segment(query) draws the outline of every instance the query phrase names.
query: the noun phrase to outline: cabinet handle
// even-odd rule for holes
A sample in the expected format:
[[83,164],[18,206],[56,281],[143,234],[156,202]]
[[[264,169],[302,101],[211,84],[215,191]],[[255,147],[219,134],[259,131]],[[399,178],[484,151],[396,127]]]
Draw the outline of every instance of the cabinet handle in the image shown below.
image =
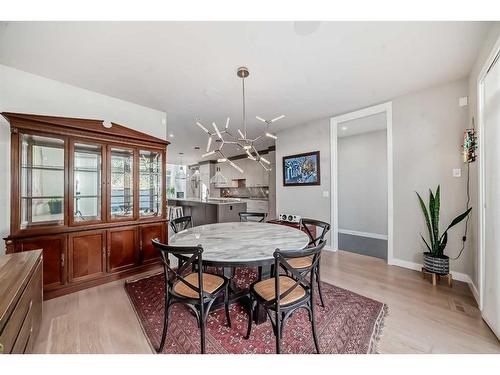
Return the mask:
[[65,258],[64,253],[61,253],[61,267],[64,267],[65,263]]

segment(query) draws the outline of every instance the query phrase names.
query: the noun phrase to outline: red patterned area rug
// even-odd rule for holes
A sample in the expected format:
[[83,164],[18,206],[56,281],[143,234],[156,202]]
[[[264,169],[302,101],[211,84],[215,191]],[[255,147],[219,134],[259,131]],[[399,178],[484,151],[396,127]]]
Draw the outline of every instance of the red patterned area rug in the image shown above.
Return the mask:
[[[378,344],[387,310],[387,305],[377,301],[323,282],[322,287],[325,303],[325,308],[320,307],[317,295],[315,315],[321,354],[359,354],[376,353]],[[275,353],[275,340],[269,320],[261,325],[254,325],[249,340],[244,340],[248,319],[247,312],[241,304],[237,303],[231,306],[230,312],[232,327],[227,327],[223,308],[211,312],[208,319],[206,341],[207,354],[260,354]],[[163,325],[164,286],[162,273],[126,283],[125,288],[135,309],[139,320],[152,348],[159,347]],[[200,336],[196,320],[187,307],[176,303],[172,308],[169,320],[169,325],[164,353],[177,354],[200,353]],[[286,321],[282,343],[282,353],[306,354],[315,352],[310,323],[305,309],[299,309]],[[257,277],[255,269],[237,269],[236,279],[241,286],[246,286]]]

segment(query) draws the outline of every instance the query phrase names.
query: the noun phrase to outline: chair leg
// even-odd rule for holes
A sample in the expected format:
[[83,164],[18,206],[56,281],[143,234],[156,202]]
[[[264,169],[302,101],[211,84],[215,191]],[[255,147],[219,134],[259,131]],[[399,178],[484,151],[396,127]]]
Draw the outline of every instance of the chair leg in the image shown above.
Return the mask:
[[[252,299],[251,299],[250,308],[250,310],[248,314],[248,324],[246,336],[243,338],[248,339],[249,339],[251,333],[252,327],[253,318],[253,314],[255,307],[256,303],[257,302]],[[253,297],[249,297],[251,298]]]
[[226,319],[228,327],[231,327],[231,322],[229,310],[229,283],[227,283],[225,290],[225,294],[224,299],[225,309]]
[[313,337],[313,338],[316,350],[317,353],[320,354],[318,339],[317,337],[316,330],[314,315],[314,304],[313,299],[311,294],[311,318],[312,331]]
[[166,338],[168,327],[168,317],[169,311],[168,300],[166,296],[165,297],[164,316],[164,323],[161,341],[160,345],[157,351],[157,353],[162,353],[164,349]]
[[321,282],[320,273],[320,266],[319,262],[318,262],[316,270],[316,276],[318,287],[319,296],[320,296],[321,305],[324,309],[325,306],[323,298]]
[[281,319],[280,335],[280,339],[282,339],[283,335],[284,327],[286,319],[286,317],[283,317],[282,321]]
[[281,340],[281,321],[280,317],[281,313],[277,311],[276,310],[276,315],[275,319],[276,329],[275,333],[276,341],[276,354],[280,354],[281,352],[280,348]]
[[201,313],[200,316],[200,325],[201,343],[201,353],[204,354],[205,354],[206,350],[205,345],[205,320],[202,315]]

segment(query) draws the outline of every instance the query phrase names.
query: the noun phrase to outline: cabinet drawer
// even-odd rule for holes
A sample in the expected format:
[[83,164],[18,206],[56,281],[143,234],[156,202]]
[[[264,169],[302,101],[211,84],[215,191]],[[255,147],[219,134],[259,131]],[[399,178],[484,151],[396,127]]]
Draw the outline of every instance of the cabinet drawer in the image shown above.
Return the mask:
[[31,336],[35,337],[38,332],[39,327],[39,323],[38,319],[41,319],[42,299],[42,263],[40,262],[37,266],[35,271],[9,318],[5,327],[0,336],[0,343],[2,343],[4,353],[23,353]]

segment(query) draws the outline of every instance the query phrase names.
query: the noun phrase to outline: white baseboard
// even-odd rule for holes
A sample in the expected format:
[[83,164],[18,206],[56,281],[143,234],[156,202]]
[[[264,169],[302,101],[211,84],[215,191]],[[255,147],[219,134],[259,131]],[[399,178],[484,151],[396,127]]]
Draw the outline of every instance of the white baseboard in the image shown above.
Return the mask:
[[478,305],[480,310],[481,310],[480,299],[479,293],[477,288],[475,284],[472,281],[468,284],[475,299]]
[[[460,272],[452,271],[451,272],[453,279],[467,283],[479,307],[479,294],[477,289],[469,275]],[[400,267],[414,270],[421,271],[422,267],[422,264],[417,263],[396,258],[393,258],[388,264],[398,266]]]
[[383,234],[365,232],[343,229],[338,229],[338,233],[340,233],[349,235],[365,237],[379,239],[384,240],[388,240],[388,236]]

